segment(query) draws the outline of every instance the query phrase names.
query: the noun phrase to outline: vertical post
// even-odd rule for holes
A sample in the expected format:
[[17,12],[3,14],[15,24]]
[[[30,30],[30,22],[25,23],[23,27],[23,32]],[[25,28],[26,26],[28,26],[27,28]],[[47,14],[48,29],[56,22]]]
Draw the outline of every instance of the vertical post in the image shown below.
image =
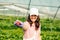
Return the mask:
[[[31,1],[32,0],[29,0],[28,9],[29,10],[30,9]],[[26,15],[27,17],[28,12],[28,10]]]
[[53,18],[54,20],[59,10],[60,6],[59,6]]
[[31,1],[32,0],[30,0],[28,6],[28,11],[30,9]]

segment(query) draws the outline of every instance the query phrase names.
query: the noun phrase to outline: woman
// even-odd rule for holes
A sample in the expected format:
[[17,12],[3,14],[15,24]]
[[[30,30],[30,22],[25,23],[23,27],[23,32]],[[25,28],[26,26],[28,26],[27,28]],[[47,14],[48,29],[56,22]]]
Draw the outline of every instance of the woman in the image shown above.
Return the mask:
[[[40,33],[42,33],[40,32],[41,29],[40,29],[41,26],[40,25],[42,25],[40,24],[40,18],[39,18],[38,9],[37,8],[32,8],[29,10],[29,12],[30,13],[26,22],[24,22],[23,27],[22,27],[24,31],[24,36],[23,36],[23,40],[41,40]],[[17,22],[16,22],[17,23]],[[17,25],[17,24],[16,25]],[[39,27],[40,26],[40,27]]]

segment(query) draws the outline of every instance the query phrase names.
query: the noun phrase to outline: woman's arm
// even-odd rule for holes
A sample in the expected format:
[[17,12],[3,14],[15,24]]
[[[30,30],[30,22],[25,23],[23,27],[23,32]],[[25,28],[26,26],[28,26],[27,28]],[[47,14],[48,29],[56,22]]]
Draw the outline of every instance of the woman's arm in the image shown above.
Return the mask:
[[39,40],[41,40],[41,34],[40,36],[41,32],[41,29],[39,28],[38,32],[38,36]]
[[41,40],[42,40],[41,37],[41,23],[40,26],[37,31],[38,33],[38,39]]
[[23,30],[27,30],[28,26],[28,24],[29,23],[25,22],[24,23],[18,20],[17,19],[14,23],[14,25],[18,26],[23,28]]

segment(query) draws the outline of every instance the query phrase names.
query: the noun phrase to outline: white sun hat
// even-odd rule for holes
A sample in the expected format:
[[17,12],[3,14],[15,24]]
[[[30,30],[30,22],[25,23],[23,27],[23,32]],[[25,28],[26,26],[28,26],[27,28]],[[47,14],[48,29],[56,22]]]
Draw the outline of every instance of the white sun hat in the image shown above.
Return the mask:
[[33,15],[37,15],[38,17],[39,13],[37,8],[32,8],[29,10],[30,16]]

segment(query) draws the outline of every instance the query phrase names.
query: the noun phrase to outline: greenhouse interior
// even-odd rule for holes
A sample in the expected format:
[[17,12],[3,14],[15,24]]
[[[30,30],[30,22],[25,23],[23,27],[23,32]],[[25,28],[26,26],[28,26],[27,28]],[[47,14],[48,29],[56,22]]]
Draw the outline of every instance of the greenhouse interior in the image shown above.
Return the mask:
[[37,8],[39,11],[40,20],[41,26],[41,39],[44,40],[60,40],[60,0],[0,0],[0,40],[23,40],[23,29],[14,25],[14,21],[18,20],[22,20],[20,21],[25,22],[27,18],[29,13],[28,12],[30,8]]

